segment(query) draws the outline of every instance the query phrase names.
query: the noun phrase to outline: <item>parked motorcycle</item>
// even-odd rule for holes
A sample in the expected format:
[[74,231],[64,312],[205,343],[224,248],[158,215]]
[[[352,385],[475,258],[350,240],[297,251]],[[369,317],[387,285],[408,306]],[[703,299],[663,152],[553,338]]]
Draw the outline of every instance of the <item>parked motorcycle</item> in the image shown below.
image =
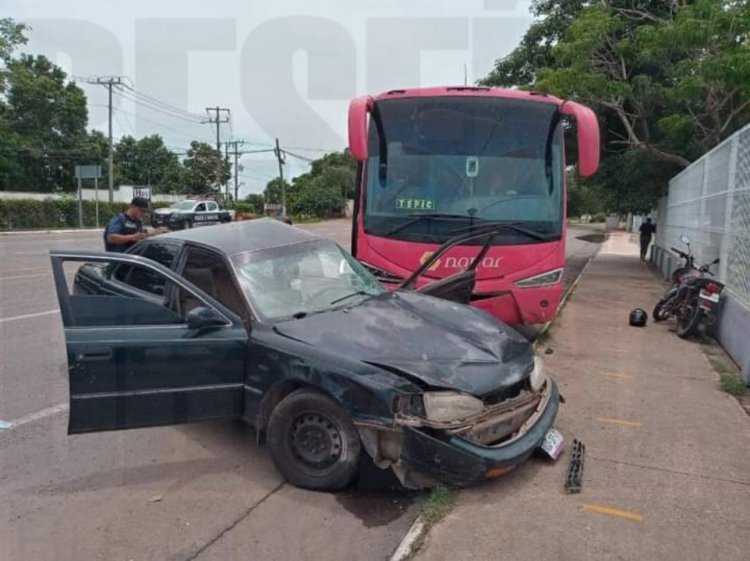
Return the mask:
[[674,317],[678,319],[677,334],[684,339],[697,331],[702,322],[709,328],[715,323],[716,317],[715,310],[720,300],[720,295],[724,288],[723,284],[713,279],[710,267],[720,262],[718,258],[712,262],[696,268],[690,245],[690,239],[686,236],[682,236],[680,240],[688,246],[688,253],[672,248],[684,261],[684,266],[676,270],[672,276],[672,284],[660,301],[656,305],[652,314],[655,321],[661,321]]
[[652,316],[655,322],[663,321],[674,317],[678,308],[679,302],[678,293],[680,288],[688,278],[700,275],[700,272],[695,265],[695,260],[690,245],[690,241],[688,237],[683,235],[680,240],[687,245],[688,252],[686,253],[672,246],[671,250],[683,259],[683,266],[676,269],[671,276],[671,284],[663,296],[657,303],[653,309]]

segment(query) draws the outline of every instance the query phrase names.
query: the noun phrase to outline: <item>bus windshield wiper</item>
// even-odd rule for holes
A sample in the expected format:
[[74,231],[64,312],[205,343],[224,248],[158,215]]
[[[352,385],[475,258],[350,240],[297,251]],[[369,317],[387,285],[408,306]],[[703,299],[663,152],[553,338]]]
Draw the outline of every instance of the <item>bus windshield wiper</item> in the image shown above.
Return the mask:
[[441,219],[446,220],[470,220],[473,218],[469,215],[445,213],[414,213],[406,216],[411,219],[385,232],[383,236],[387,237],[397,233],[410,226],[423,220]]
[[501,227],[524,235],[532,239],[540,241],[547,241],[552,238],[550,236],[522,227],[520,222],[497,222],[483,221],[476,225],[459,228],[449,232],[450,235],[458,234],[474,230],[478,233],[480,233],[484,230],[493,230]]

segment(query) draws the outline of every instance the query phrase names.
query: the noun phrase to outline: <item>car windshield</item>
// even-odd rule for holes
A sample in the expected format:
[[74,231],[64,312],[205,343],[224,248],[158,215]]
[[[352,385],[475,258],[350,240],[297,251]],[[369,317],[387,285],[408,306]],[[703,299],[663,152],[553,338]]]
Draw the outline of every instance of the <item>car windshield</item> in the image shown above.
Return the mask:
[[507,222],[520,225],[540,235],[536,239],[509,229],[497,237],[498,243],[535,243],[560,237],[563,216],[562,133],[555,105],[497,98],[438,97],[385,100],[378,102],[373,118],[376,126],[370,126],[370,157],[366,164],[366,183],[364,229],[369,234],[415,242],[441,243],[449,239],[456,228],[491,222]]
[[333,242],[323,240],[241,254],[234,257],[233,262],[238,271],[241,284],[259,314],[266,320],[299,317],[309,314],[357,304],[370,297],[385,292],[375,278],[357,261]]
[[191,210],[193,207],[195,203],[194,201],[180,201],[170,206],[170,208],[178,210]]

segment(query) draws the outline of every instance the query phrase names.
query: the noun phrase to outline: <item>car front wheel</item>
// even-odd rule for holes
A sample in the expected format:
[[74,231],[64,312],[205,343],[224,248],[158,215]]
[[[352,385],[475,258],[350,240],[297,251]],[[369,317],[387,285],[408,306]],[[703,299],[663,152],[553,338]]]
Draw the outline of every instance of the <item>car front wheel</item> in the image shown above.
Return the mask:
[[273,460],[280,472],[295,486],[314,490],[331,491],[342,489],[350,483],[357,472],[361,450],[361,443],[357,431],[348,415],[332,400],[322,394],[308,390],[298,390],[285,397],[272,412],[267,429],[268,442]]

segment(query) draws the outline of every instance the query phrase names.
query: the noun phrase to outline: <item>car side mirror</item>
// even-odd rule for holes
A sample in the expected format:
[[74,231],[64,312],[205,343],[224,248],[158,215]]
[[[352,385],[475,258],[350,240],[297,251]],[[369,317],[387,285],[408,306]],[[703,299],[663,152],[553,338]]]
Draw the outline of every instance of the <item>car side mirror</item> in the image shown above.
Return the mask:
[[221,327],[226,325],[226,320],[210,307],[196,307],[189,312],[187,316],[187,327],[191,330],[202,330]]

